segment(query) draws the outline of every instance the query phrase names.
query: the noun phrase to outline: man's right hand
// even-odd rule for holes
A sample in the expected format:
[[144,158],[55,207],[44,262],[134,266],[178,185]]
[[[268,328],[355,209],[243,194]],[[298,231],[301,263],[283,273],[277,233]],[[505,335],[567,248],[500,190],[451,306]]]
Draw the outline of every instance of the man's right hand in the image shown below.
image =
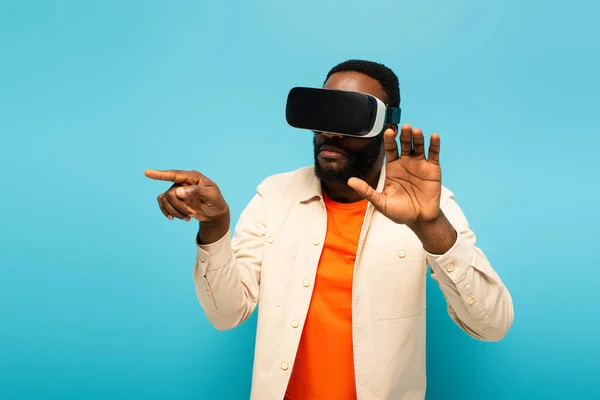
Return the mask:
[[165,216],[170,219],[176,218],[188,221],[193,217],[201,222],[199,238],[202,242],[209,243],[217,240],[226,233],[229,228],[230,219],[229,208],[219,188],[213,181],[196,171],[166,170],[146,170],[145,175],[150,179],[173,182],[172,186],[165,192],[158,196],[159,207]]

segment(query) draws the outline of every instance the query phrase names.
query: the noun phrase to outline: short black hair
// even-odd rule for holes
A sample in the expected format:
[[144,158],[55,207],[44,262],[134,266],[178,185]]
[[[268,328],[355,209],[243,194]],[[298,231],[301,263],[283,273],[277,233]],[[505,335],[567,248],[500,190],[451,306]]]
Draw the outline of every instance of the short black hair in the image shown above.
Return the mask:
[[325,80],[326,82],[334,73],[347,72],[355,72],[364,74],[378,81],[380,84],[387,97],[387,104],[393,107],[399,107],[400,103],[400,93],[398,77],[396,75],[390,68],[380,63],[363,60],[352,59],[343,62],[337,65],[330,70]]

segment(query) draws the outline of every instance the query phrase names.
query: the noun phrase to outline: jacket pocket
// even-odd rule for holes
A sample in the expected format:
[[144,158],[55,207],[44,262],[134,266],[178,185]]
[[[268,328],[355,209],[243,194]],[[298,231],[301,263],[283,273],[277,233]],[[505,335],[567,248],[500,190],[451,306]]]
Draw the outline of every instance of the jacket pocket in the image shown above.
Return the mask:
[[291,272],[295,261],[298,248],[297,244],[293,243],[280,245],[266,244],[263,253],[260,282],[259,302],[277,306],[281,306],[283,301],[285,292],[289,282]]
[[386,320],[412,317],[422,312],[426,307],[426,274],[427,268],[425,256],[411,259],[389,262],[379,262],[373,265],[375,280],[370,292],[374,301],[375,313],[378,320]]

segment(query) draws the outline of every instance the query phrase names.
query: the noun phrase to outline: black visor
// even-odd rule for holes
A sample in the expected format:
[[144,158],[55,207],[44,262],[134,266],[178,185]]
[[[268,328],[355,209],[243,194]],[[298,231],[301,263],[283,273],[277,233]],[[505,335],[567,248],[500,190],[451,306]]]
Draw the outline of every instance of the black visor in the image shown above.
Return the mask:
[[398,123],[400,118],[400,108],[386,107],[380,100],[373,96],[362,93],[337,90],[296,87],[289,92],[286,108],[286,120],[291,127],[326,133],[332,133],[357,137],[373,137],[382,132],[385,125]]

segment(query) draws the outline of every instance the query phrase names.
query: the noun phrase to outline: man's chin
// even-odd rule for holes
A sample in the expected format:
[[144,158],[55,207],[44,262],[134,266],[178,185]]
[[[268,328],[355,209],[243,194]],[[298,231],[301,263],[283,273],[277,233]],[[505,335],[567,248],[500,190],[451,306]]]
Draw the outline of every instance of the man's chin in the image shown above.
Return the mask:
[[328,163],[326,165],[322,165],[319,161],[315,165],[315,171],[318,178],[323,181],[330,182],[347,182],[351,178],[350,173],[347,168],[342,167],[334,166]]

